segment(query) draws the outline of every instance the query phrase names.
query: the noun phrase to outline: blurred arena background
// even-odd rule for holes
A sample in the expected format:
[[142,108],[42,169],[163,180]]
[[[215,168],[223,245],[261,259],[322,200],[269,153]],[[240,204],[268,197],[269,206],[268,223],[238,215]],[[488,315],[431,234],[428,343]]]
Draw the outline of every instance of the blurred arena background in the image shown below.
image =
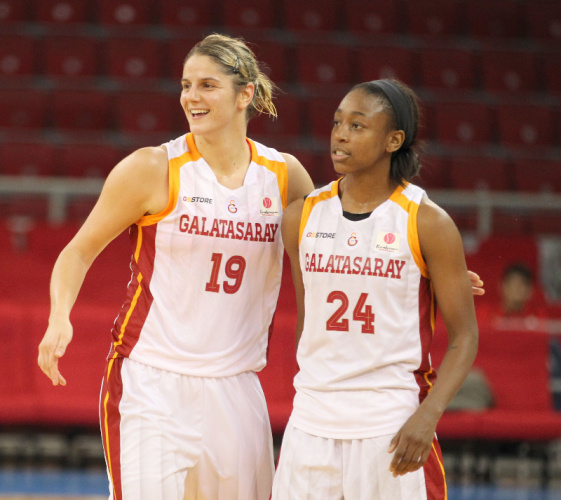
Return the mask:
[[[75,337],[61,365],[69,387],[53,388],[36,365],[37,346],[45,330],[49,309],[48,284],[55,258],[90,211],[107,173],[122,157],[140,146],[156,145],[186,132],[186,120],[179,106],[181,61],[195,42],[213,31],[243,36],[270,69],[270,75],[283,91],[277,98],[278,120],[259,118],[249,124],[252,138],[299,157],[319,186],[334,178],[328,145],[333,110],[350,86],[361,81],[394,76],[413,86],[423,101],[424,168],[418,183],[451,214],[464,236],[468,265],[485,279],[487,295],[476,299],[480,321],[481,345],[476,366],[486,377],[494,403],[488,409],[447,411],[438,429],[445,457],[450,499],[483,500],[561,498],[561,158],[561,0],[541,0],[0,0],[0,337],[0,494],[10,498],[102,498],[107,490],[97,419],[97,401],[111,325],[124,296],[129,258],[127,235],[120,236],[95,262],[73,312]],[[279,444],[291,407],[296,366],[294,344],[295,311],[290,278],[286,272],[267,367],[262,374],[276,440]],[[526,314],[513,322],[499,323],[487,312],[500,309],[500,279],[507,264],[521,262],[535,275],[535,288]],[[446,333],[438,323],[433,358],[436,367],[446,345]]]

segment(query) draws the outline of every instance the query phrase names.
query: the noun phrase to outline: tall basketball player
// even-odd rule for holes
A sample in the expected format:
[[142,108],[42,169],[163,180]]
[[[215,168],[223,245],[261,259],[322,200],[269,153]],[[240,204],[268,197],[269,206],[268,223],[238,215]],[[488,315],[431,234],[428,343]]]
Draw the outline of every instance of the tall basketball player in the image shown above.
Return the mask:
[[[300,370],[295,379],[296,394],[294,408],[284,436],[273,492],[273,500],[433,500],[446,498],[446,486],[441,454],[435,431],[439,418],[467,375],[477,352],[478,331],[461,238],[451,218],[430,200],[422,189],[408,182],[418,173],[419,165],[415,148],[419,111],[414,91],[394,80],[380,80],[357,85],[345,96],[335,114],[331,138],[332,159],[336,170],[343,177],[288,206],[283,219],[282,234],[291,262],[298,303],[298,362]],[[449,345],[437,379],[429,358],[437,302],[448,331]]]
[[39,348],[39,366],[55,385],[67,383],[57,367],[73,335],[69,315],[90,264],[108,243],[128,227],[132,243],[131,278],[125,300],[113,329],[113,339],[101,392],[100,417],[112,499],[147,500],[213,499],[220,500],[268,500],[274,471],[271,430],[264,396],[256,372],[265,367],[268,333],[281,282],[283,248],[279,225],[286,205],[314,189],[308,173],[295,158],[245,138],[249,119],[260,113],[277,114],[272,101],[273,83],[260,71],[252,50],[240,40],[213,34],[197,44],[187,55],[183,69],[181,101],[191,132],[161,146],[139,149],[117,165],[108,177],[96,206],[78,233],[60,255],[54,267],[51,286],[52,305],[48,328]]

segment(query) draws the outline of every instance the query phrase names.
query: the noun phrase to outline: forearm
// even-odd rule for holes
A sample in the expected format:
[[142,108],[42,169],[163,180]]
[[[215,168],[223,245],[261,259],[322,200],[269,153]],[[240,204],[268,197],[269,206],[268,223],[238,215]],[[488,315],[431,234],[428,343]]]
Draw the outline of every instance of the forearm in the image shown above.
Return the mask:
[[438,421],[461,386],[468,374],[476,357],[478,340],[477,331],[460,336],[449,343],[449,346],[440,366],[437,380],[427,396],[421,405],[421,411],[426,412]]
[[51,278],[50,289],[51,306],[50,313],[50,320],[57,318],[63,318],[67,319],[76,300],[84,280],[86,274],[91,264],[85,261],[80,254],[71,248],[67,247],[60,254],[54,266]]

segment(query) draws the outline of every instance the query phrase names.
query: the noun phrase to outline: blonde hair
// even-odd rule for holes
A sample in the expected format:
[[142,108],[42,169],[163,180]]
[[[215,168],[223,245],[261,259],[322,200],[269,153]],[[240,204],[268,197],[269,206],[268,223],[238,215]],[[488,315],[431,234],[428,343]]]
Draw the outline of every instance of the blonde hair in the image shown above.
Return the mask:
[[256,86],[252,102],[248,108],[248,119],[263,113],[266,113],[276,118],[277,111],[273,101],[273,95],[277,88],[270,78],[261,71],[260,66],[253,51],[248,46],[242,38],[234,38],[220,34],[211,34],[196,44],[189,52],[184,62],[194,55],[206,55],[212,59],[221,66],[225,73],[231,75],[234,79],[234,85],[238,88],[245,87],[248,83],[252,83]]

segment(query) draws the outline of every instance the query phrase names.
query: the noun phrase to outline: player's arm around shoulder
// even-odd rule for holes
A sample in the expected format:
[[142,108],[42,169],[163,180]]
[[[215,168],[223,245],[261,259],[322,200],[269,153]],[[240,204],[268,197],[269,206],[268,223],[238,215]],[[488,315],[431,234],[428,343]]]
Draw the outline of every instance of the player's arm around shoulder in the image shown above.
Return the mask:
[[296,342],[298,343],[302,333],[304,318],[304,288],[302,274],[299,259],[299,238],[301,217],[305,199],[301,197],[290,204],[284,212],[283,215],[281,228],[284,246],[290,260],[292,280],[294,285],[297,305],[298,318],[297,321]]
[[38,364],[42,370],[52,381],[54,385],[66,385],[66,381],[58,369],[58,359],[64,355],[67,346],[72,339],[73,331],[69,316],[85,277],[93,261],[109,242],[146,213],[155,213],[163,209],[167,203],[168,193],[167,154],[164,148],[144,148],[133,153],[119,163],[108,176],[98,200],[84,224],[58,257],[53,270],[50,287],[51,307],[48,328],[39,346]]
[[281,153],[287,165],[288,187],[288,206],[294,201],[307,195],[314,190],[314,185],[310,176],[306,169],[298,159],[292,155],[285,153]]

